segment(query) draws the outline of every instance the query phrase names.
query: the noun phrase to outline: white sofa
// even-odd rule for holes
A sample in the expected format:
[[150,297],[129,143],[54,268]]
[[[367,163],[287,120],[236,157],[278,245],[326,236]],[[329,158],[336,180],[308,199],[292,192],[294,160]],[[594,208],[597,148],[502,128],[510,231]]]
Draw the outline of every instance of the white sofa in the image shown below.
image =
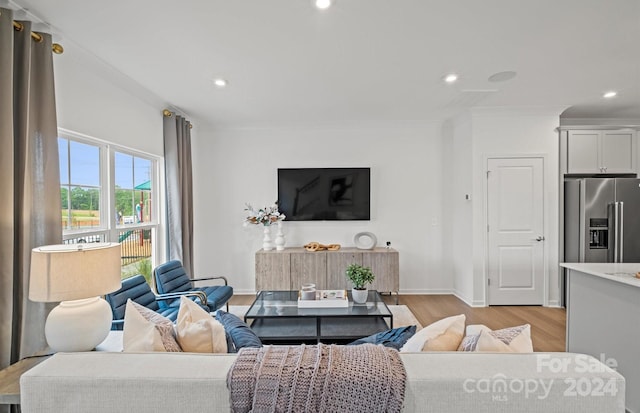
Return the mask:
[[[440,353],[401,353],[408,377],[404,412],[474,412],[550,412],[609,413],[625,411],[625,382],[622,376],[590,356],[568,353],[540,353],[517,354],[444,352]],[[236,356],[227,354],[89,352],[85,353],[59,353],[24,374],[21,379],[21,401],[23,413],[48,412],[106,413],[123,412],[229,412],[229,394],[226,387],[226,375]]]

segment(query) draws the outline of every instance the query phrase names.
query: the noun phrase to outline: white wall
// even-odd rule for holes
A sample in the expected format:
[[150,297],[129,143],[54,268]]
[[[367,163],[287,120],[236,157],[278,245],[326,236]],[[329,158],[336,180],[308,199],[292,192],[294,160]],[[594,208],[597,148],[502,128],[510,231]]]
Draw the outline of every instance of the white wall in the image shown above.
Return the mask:
[[439,123],[409,124],[398,123],[391,125],[360,126],[346,125],[322,125],[214,130],[201,125],[197,139],[192,140],[194,169],[195,270],[199,274],[216,274],[228,276],[237,293],[254,292],[254,254],[261,246],[261,227],[243,228],[242,223],[245,216],[244,205],[247,201],[257,207],[273,203],[277,196],[277,167],[371,167],[371,222],[285,222],[287,246],[301,246],[311,241],[353,246],[353,236],[360,231],[374,232],[381,246],[388,240],[400,253],[400,290],[405,293],[450,292],[453,284],[450,274],[443,271],[442,240],[442,207],[443,179],[441,127]]
[[562,108],[544,110],[528,109],[492,109],[476,110],[472,111],[473,137],[473,191],[476,195],[473,204],[473,305],[485,305],[486,255],[485,247],[486,230],[484,190],[484,183],[487,157],[503,155],[545,155],[545,174],[544,178],[545,200],[545,228],[548,283],[548,305],[557,305],[559,298],[558,259],[559,179],[559,136],[556,129],[559,125],[559,118]]
[[[128,83],[106,73],[102,64],[93,62],[70,42],[65,42],[65,53],[61,55],[54,55],[54,67],[56,95],[57,119],[58,127],[64,129],[160,157],[164,155],[162,110],[164,106],[159,100],[139,92],[139,86],[128,88],[121,86]],[[156,238],[155,265],[165,261],[165,235],[164,228],[160,228]],[[163,210],[163,192],[161,187],[157,194],[161,200],[157,205]],[[163,169],[162,163],[158,168]]]
[[[229,276],[237,292],[254,292],[254,254],[261,246],[261,228],[242,228],[245,201],[258,206],[272,203],[276,197],[276,168],[281,167],[313,167],[368,166],[372,168],[372,220],[368,222],[290,222],[285,225],[288,246],[300,246],[311,241],[352,246],[354,233],[368,230],[376,234],[381,245],[387,240],[400,251],[401,291],[405,293],[454,293],[470,304],[483,305],[485,273],[483,188],[484,160],[487,155],[544,153],[547,157],[545,184],[547,191],[547,248],[549,267],[549,304],[556,304],[558,299],[557,240],[558,151],[556,127],[559,113],[524,113],[520,111],[477,110],[455,119],[444,127],[439,123],[401,123],[361,126],[343,125],[273,126],[255,128],[216,130],[196,119],[193,136],[195,219],[195,269],[200,274],[221,274]],[[163,155],[161,110],[165,106],[158,100],[124,88],[121,81],[112,79],[90,62],[76,56],[72,48],[60,56],[55,56],[56,92],[60,127],[159,156]],[[464,194],[471,194],[471,202],[464,199]]]
[[[401,291],[407,293],[454,293],[470,304],[485,305],[485,215],[483,195],[484,161],[488,155],[546,155],[545,178],[547,217],[546,226],[549,290],[548,303],[558,304],[558,135],[555,131],[562,109],[544,111],[489,109],[479,109],[456,118],[442,127],[438,122],[357,126],[350,124],[337,125],[277,126],[218,131],[195,119],[193,129],[196,267],[199,274],[223,274],[229,276],[238,293],[254,291],[254,252],[262,246],[260,228],[242,228],[245,201],[260,206],[274,202],[276,195],[276,168],[284,167],[370,166],[372,170],[372,220],[368,222],[319,222],[285,223],[288,246],[299,246],[311,241],[352,246],[354,233],[372,230],[382,246],[386,240],[400,251]],[[167,106],[161,99],[87,57],[67,42],[64,55],[54,57],[59,127],[159,156],[163,155],[161,110]],[[464,199],[464,194],[471,194],[471,202]]]
[[193,142],[195,203],[195,265],[197,273],[228,275],[238,293],[254,292],[254,254],[261,246],[261,229],[257,227],[242,228],[244,202],[260,206],[272,203],[276,196],[276,171],[277,167],[368,166],[372,167],[372,220],[368,222],[290,222],[285,225],[288,246],[299,246],[312,241],[353,246],[352,236],[359,231],[373,231],[381,244],[388,240],[400,251],[401,291],[405,293],[454,293],[471,305],[485,305],[485,254],[484,163],[487,156],[535,154],[545,156],[546,226],[549,288],[548,303],[554,306],[558,299],[558,135],[556,131],[560,110],[542,111],[502,110],[476,110],[443,125],[436,123],[417,126],[396,124],[383,127],[324,126],[302,127],[269,127],[223,130],[201,129]]
[[[467,302],[476,305],[484,305],[484,256],[483,161],[487,155],[514,154],[547,154],[547,243],[550,305],[558,301],[557,238],[557,173],[558,157],[557,135],[558,113],[527,113],[484,110],[458,117],[443,128],[440,123],[401,123],[361,126],[353,124],[286,126],[217,130],[194,119],[193,142],[195,217],[195,267],[198,274],[221,274],[229,276],[238,293],[254,292],[254,254],[261,246],[261,228],[242,228],[244,202],[260,206],[272,203],[276,197],[276,168],[281,167],[310,167],[367,166],[372,168],[372,219],[368,222],[290,222],[285,225],[288,246],[300,246],[311,241],[352,246],[354,233],[368,230],[376,234],[380,245],[389,240],[400,253],[400,288],[403,293],[454,293]],[[97,70],[95,65],[75,56],[73,48],[55,59],[58,123],[60,127],[159,156],[163,155],[161,110],[165,106],[158,100],[117,85],[124,84]],[[471,194],[471,202],[464,199],[464,194]]]
[[72,42],[65,45],[65,53],[61,55],[54,55],[54,65],[58,127],[159,156],[163,156],[162,113],[163,106],[161,102],[152,102],[146,101],[124,89],[119,81],[112,81],[100,71],[104,71],[99,64],[93,64],[84,56],[82,51],[74,48]]
[[[453,293],[469,304],[473,302],[473,238],[472,234],[473,228],[472,207],[480,194],[473,193],[472,120],[468,113],[455,118],[452,122],[451,139],[452,154],[451,165],[451,172],[447,175],[450,180],[448,187],[450,192],[449,197],[449,210],[452,215],[447,221],[450,227],[451,241],[450,249],[451,253],[451,269],[453,280]],[[469,195],[470,199],[466,199],[465,195]]]

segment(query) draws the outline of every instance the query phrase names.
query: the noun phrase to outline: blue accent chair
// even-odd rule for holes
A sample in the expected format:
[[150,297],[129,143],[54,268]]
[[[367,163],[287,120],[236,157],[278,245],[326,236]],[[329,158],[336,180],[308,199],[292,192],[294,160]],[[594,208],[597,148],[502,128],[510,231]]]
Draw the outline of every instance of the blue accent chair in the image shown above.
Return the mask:
[[[181,262],[177,260],[173,260],[156,267],[153,272],[153,277],[156,290],[160,295],[166,294],[191,292],[198,291],[206,294],[206,302],[211,312],[215,311],[225,305],[228,312],[228,300],[233,296],[233,288],[229,286],[226,278],[222,276],[217,276],[198,278],[190,278],[187,274]],[[208,280],[221,280],[225,285],[215,285],[200,287],[194,287],[193,281],[206,281]],[[179,305],[179,300],[159,303],[161,308],[171,307]]]
[[175,322],[179,311],[179,306],[166,306],[162,309],[159,303],[168,300],[172,302],[177,299],[182,295],[186,295],[190,297],[196,298],[202,303],[206,303],[206,297],[203,293],[197,292],[192,292],[177,294],[155,295],[143,275],[135,275],[122,281],[122,287],[118,290],[112,293],[105,295],[105,299],[111,307],[113,316],[112,326],[111,330],[123,330],[124,318],[127,300],[130,299],[139,304],[150,309]]

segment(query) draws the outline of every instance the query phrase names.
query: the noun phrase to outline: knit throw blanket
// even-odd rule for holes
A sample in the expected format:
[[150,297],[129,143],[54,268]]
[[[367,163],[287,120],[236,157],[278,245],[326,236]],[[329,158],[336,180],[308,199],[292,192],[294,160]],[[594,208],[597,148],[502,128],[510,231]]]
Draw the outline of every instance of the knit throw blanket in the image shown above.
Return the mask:
[[260,348],[242,348],[227,376],[227,386],[230,391],[231,408],[233,413],[318,412],[400,412],[403,404],[406,380],[406,373],[398,353],[395,349],[369,344],[346,346],[317,344],[310,346],[267,346]]

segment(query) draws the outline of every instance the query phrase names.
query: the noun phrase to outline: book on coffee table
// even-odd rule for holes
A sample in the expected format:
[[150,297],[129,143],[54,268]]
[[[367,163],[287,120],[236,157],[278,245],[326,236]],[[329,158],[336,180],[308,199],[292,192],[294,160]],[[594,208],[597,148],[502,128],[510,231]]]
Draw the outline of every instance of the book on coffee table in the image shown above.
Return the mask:
[[348,296],[346,290],[316,290],[316,300],[302,300],[299,294],[298,303],[298,308],[320,308],[343,307],[348,307]]

